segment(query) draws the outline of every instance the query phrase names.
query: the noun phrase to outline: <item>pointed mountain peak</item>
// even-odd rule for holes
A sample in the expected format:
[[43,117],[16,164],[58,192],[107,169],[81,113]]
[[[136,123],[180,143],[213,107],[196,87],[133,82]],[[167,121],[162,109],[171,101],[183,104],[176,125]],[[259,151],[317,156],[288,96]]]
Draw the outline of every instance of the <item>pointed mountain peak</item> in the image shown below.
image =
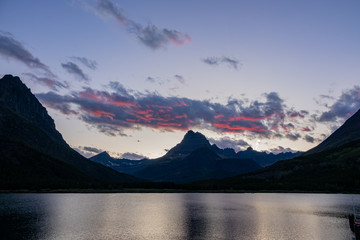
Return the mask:
[[184,157],[186,156],[195,150],[201,147],[205,147],[210,148],[211,146],[209,142],[203,134],[189,130],[185,135],[182,141],[173,148],[169,150],[165,157],[174,158]]
[[1,80],[0,79],[0,84],[15,85],[21,86],[26,88],[27,90],[27,88],[22,82],[18,76],[14,76],[9,74],[6,75],[5,74]]
[[9,109],[18,115],[26,119],[36,126],[44,131],[47,135],[60,142],[65,143],[60,133],[56,130],[54,120],[49,116],[47,111],[41,104],[37,99],[20,79],[19,77],[10,75],[6,75],[0,79],[0,104],[5,107]]
[[191,130],[189,130],[185,135],[183,139],[183,141],[200,141],[206,144],[208,143],[208,141],[204,135],[199,132],[195,132]]
[[100,153],[96,156],[98,156],[110,158],[112,157],[105,151]]
[[103,152],[102,152],[89,158],[90,160],[100,163],[104,164],[108,162],[107,161],[111,159],[112,160],[113,158],[105,151]]

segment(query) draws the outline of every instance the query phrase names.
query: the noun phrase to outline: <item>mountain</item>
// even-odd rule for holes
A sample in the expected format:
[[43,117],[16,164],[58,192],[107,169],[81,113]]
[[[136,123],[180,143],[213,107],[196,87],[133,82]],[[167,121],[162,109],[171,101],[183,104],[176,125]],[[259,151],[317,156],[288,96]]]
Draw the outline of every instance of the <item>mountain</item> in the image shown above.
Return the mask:
[[206,179],[219,178],[223,178],[236,175],[241,173],[245,173],[262,169],[257,163],[250,159],[226,159],[222,158],[209,148],[205,146],[203,146],[194,150],[186,156],[175,158],[168,158],[167,155],[155,160],[142,170],[133,174],[136,176],[145,179],[158,182],[163,182],[186,183]]
[[103,152],[99,154],[88,159],[90,160],[101,164],[111,168],[119,172],[130,174],[133,174],[141,170],[150,164],[153,161],[146,159],[140,160],[136,160],[122,159],[112,158],[107,152]]
[[193,183],[188,187],[199,189],[233,189],[249,191],[267,190],[270,191],[305,191],[328,192],[347,192],[360,193],[360,142],[358,128],[359,130],[359,112],[357,112],[337,130],[318,146],[306,153],[296,158],[284,161],[280,161],[270,166],[255,172],[236,176],[219,180],[212,180]]
[[191,130],[189,130],[185,135],[182,141],[174,147],[168,151],[164,158],[174,159],[175,158],[182,158],[188,155],[195,150],[201,147],[205,147],[210,148],[211,146],[209,142],[204,135],[198,132],[196,132],[196,133]]
[[[18,186],[48,186],[48,183],[56,183],[62,186],[66,186],[70,187],[75,186],[79,182],[90,184],[105,183],[116,183],[138,181],[135,177],[124,174],[120,174],[113,170],[100,164],[90,161],[82,156],[74,150],[65,142],[60,133],[56,130],[54,122],[45,109],[31,92],[21,81],[18,77],[14,77],[10,75],[5,75],[0,81],[0,131],[1,151],[0,162],[2,171],[0,176],[2,189],[8,186],[18,187],[14,183],[20,183]],[[19,182],[19,178],[25,181]],[[36,185],[42,183],[43,185]]]
[[203,134],[190,130],[185,135],[181,142],[171,149],[163,156],[157,159],[150,160],[146,159],[140,160],[115,159],[110,157],[107,153],[101,153],[89,159],[102,164],[123,173],[131,174],[137,177],[148,180],[158,182],[165,182],[184,183],[206,179],[217,178],[223,178],[257,170],[262,168],[256,162],[250,159],[237,159],[233,158],[236,154],[233,149],[220,149],[215,145],[211,145],[207,139]]
[[207,138],[201,133],[190,130],[185,135],[181,142],[171,149],[163,156],[157,159],[149,160],[148,159],[138,160],[116,159],[111,157],[105,152],[90,158],[91,160],[112,168],[118,172],[130,174],[143,179],[158,182],[167,182],[184,183],[206,179],[216,178],[216,179],[228,177],[243,173],[253,172],[280,160],[290,159],[302,153],[287,153],[275,154],[263,152],[258,152],[249,147],[246,151],[241,151],[237,153],[232,148],[221,149],[214,144],[212,146]]
[[287,152],[276,154],[272,153],[260,152],[254,150],[250,147],[249,147],[244,151],[240,151],[236,153],[235,158],[241,158],[239,159],[246,158],[252,159],[255,161],[260,165],[263,167],[269,166],[280,160],[286,160],[294,158],[299,156],[304,153],[300,152],[291,153],[293,152]]
[[317,153],[330,149],[335,148],[347,143],[360,139],[360,110],[358,110],[355,114],[348,119],[345,123],[326,139],[324,141],[314,148],[306,152],[305,155],[314,154],[312,153]]

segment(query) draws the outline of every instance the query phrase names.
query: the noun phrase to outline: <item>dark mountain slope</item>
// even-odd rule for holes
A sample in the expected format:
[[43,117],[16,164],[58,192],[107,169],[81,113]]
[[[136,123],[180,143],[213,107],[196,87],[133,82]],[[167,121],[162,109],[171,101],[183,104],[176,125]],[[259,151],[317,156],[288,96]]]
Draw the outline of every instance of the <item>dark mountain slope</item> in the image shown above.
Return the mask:
[[299,157],[285,161],[280,161],[270,166],[258,171],[251,173],[220,180],[214,180],[199,182],[188,186],[192,188],[219,189],[267,190],[298,191],[317,191],[340,192],[360,192],[360,141],[359,137],[360,121],[360,110],[351,117],[337,130],[318,146]]
[[0,140],[1,147],[0,150],[0,189],[29,189],[48,188],[85,188],[93,188],[101,185],[103,183],[90,176],[80,171],[73,166],[65,163],[20,143]]
[[185,157],[195,150],[201,147],[206,147],[210,148],[211,146],[209,142],[204,135],[198,132],[196,132],[196,133],[191,130],[190,129],[185,135],[182,141],[174,147],[167,152],[162,158],[181,158]]
[[304,155],[307,155],[320,152],[323,151],[333,148],[335,148],[347,143],[358,140],[360,139],[360,110],[359,110],[352,116],[339,128],[326,139],[324,141],[314,148],[305,153]]
[[224,179],[220,180],[213,180],[194,183],[188,187],[200,189],[226,189],[257,190],[262,190],[303,191],[338,192],[360,192],[360,139],[329,150],[285,161],[280,161],[271,166],[255,172]]
[[[4,144],[0,147],[6,152],[6,142],[12,145],[17,144],[19,149],[24,146],[34,154],[41,153],[41,158],[48,156],[75,168],[90,178],[96,179],[106,182],[119,182],[136,181],[137,179],[128,175],[121,174],[102,165],[90,161],[69,147],[60,134],[55,128],[54,122],[48,114],[45,108],[43,108],[36,98],[25,85],[21,82],[19,78],[6,75],[0,81],[0,139]],[[12,159],[5,159],[6,155],[1,156],[2,163],[13,162]],[[19,165],[20,168],[26,165]]]
[[135,176],[137,176],[151,181],[166,182],[185,183],[204,179],[219,178],[223,178],[239,174],[257,170],[262,168],[257,163],[249,159],[224,159],[220,157],[210,149],[204,146],[193,151],[184,158],[171,158],[171,159],[164,157],[157,160],[153,160],[154,162],[139,172],[135,173]]

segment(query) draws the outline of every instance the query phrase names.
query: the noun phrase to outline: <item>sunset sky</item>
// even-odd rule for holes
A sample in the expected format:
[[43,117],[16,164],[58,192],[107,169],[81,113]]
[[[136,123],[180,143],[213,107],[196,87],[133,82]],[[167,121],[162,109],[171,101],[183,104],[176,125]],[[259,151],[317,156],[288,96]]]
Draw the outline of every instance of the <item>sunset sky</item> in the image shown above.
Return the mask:
[[238,151],[250,146],[257,150],[274,152],[294,150],[305,151],[315,146],[360,108],[360,1],[356,0],[314,0],[291,1],[284,0],[170,1],[100,0],[96,1],[0,0],[0,77],[6,74],[18,75],[47,109],[65,140],[73,147],[88,157],[105,150],[114,156],[134,159],[160,157],[169,149],[180,142],[187,130],[200,131],[220,147],[231,147]]

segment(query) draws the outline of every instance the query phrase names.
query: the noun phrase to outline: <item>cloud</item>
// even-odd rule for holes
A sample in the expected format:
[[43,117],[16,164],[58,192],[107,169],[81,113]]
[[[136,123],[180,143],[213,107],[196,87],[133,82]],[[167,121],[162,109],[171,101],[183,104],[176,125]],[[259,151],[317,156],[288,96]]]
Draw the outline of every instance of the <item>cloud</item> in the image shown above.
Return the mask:
[[[112,91],[103,91],[97,90],[87,87],[80,91],[74,92],[70,95],[60,95],[53,92],[38,94],[36,95],[41,102],[48,107],[58,110],[64,114],[70,114],[78,116],[81,120],[97,128],[99,131],[112,136],[122,134],[124,129],[137,129],[141,127],[147,127],[155,129],[174,130],[181,130],[185,131],[195,127],[198,128],[207,128],[218,132],[239,133],[246,133],[262,137],[269,138],[277,136],[284,136],[279,133],[289,134],[285,136],[291,140],[296,140],[301,136],[290,133],[296,128],[294,127],[285,132],[282,126],[292,126],[285,121],[293,119],[287,114],[288,110],[282,99],[274,92],[264,94],[264,100],[249,101],[247,102],[240,99],[229,99],[226,104],[214,103],[207,100],[195,100],[187,98],[171,97],[165,97],[152,92],[146,94],[125,89],[119,82],[111,82],[108,86]],[[245,142],[237,141],[231,141],[239,146]]]
[[43,97],[47,96],[46,97],[43,102],[47,107],[58,110],[60,112],[65,115],[79,115],[79,112],[76,111],[72,109],[71,102],[71,96],[63,96],[53,92],[49,92],[45,94],[47,95],[41,94],[36,94],[36,96],[40,101]]
[[298,140],[301,136],[299,133],[291,134],[290,133],[285,135],[286,137],[287,138],[293,141],[294,141]]
[[97,63],[95,60],[91,60],[84,57],[77,57],[73,56],[75,57],[71,57],[71,59],[75,60],[81,63],[87,67],[93,70],[95,70],[96,69],[98,64]]
[[24,75],[28,76],[30,79],[36,82],[41,84],[42,85],[46,86],[55,91],[58,91],[59,88],[66,88],[70,87],[66,84],[62,83],[58,81],[53,78],[49,77],[39,77],[31,73],[24,73]]
[[240,139],[236,139],[232,138],[226,136],[220,139],[217,139],[209,138],[209,141],[213,144],[215,144],[219,147],[223,149],[227,148],[231,148],[235,150],[235,151],[239,151],[245,147],[251,146],[245,141]]
[[104,152],[102,151],[104,150],[93,147],[85,147],[87,146],[83,147],[84,150],[90,152],[95,153],[99,153]]
[[239,68],[240,63],[237,59],[223,56],[224,57],[210,57],[203,59],[203,62],[209,65],[218,65],[224,63],[233,68],[236,70]]
[[23,63],[24,64],[30,68],[36,69],[40,69],[52,76],[54,76],[54,74],[50,71],[48,66],[43,63],[37,58],[32,55],[22,44],[22,43],[15,39],[13,37],[11,34],[2,32],[0,30],[0,55],[1,55],[6,58],[13,59]]
[[149,76],[149,77],[146,78],[146,81],[153,83],[157,82],[155,78]]
[[167,86],[168,90],[175,91],[183,87],[184,87],[188,86],[186,81],[184,77],[181,75],[177,74],[165,80],[158,78],[148,76],[145,80],[150,83],[159,85],[160,86]]
[[154,25],[150,23],[148,26],[144,27],[141,25],[126,17],[122,9],[121,9],[109,0],[98,0],[96,5],[94,9],[98,13],[104,16],[108,16],[114,18],[121,26],[125,26],[128,32],[135,35],[139,41],[149,48],[154,49],[164,48],[167,44],[171,43],[179,46],[183,45],[187,42],[191,42],[191,38],[186,34],[182,33],[178,31],[165,28],[161,29]]
[[285,148],[281,146],[279,146],[276,148],[269,149],[271,150],[269,151],[275,154],[283,153],[287,152],[291,152],[293,153],[297,152],[297,151],[290,148]]
[[121,154],[121,158],[132,160],[140,160],[146,158],[145,156],[135,153],[126,152],[126,153]]
[[347,119],[355,113],[360,109],[360,86],[355,86],[351,89],[349,89],[343,92],[339,98],[330,106],[327,106],[329,110],[322,113],[318,119],[321,122],[333,122],[337,120],[337,118],[343,119]]
[[310,143],[314,143],[315,141],[316,140],[312,137],[308,135],[305,135],[304,139],[306,139],[304,140]]
[[89,158],[104,151],[104,150],[98,148],[92,147],[82,146],[78,146],[80,147],[74,147],[74,151],[75,150],[84,156],[84,157]]
[[164,28],[165,29],[160,29],[156,26],[152,24],[151,24],[144,28],[137,24],[137,29],[136,27],[134,32],[139,40],[145,45],[153,49],[157,49],[165,47],[168,43],[171,43],[175,45],[181,46],[185,44],[187,42],[191,42],[191,38],[186,34],[184,34],[175,30],[171,30]]
[[183,76],[179,75],[174,75],[175,78],[180,84],[185,85],[186,85],[186,82]]
[[79,79],[85,81],[89,81],[89,80],[88,76],[84,74],[84,73],[77,64],[76,64],[72,62],[68,62],[66,63],[62,63],[61,66],[69,73],[73,75]]

